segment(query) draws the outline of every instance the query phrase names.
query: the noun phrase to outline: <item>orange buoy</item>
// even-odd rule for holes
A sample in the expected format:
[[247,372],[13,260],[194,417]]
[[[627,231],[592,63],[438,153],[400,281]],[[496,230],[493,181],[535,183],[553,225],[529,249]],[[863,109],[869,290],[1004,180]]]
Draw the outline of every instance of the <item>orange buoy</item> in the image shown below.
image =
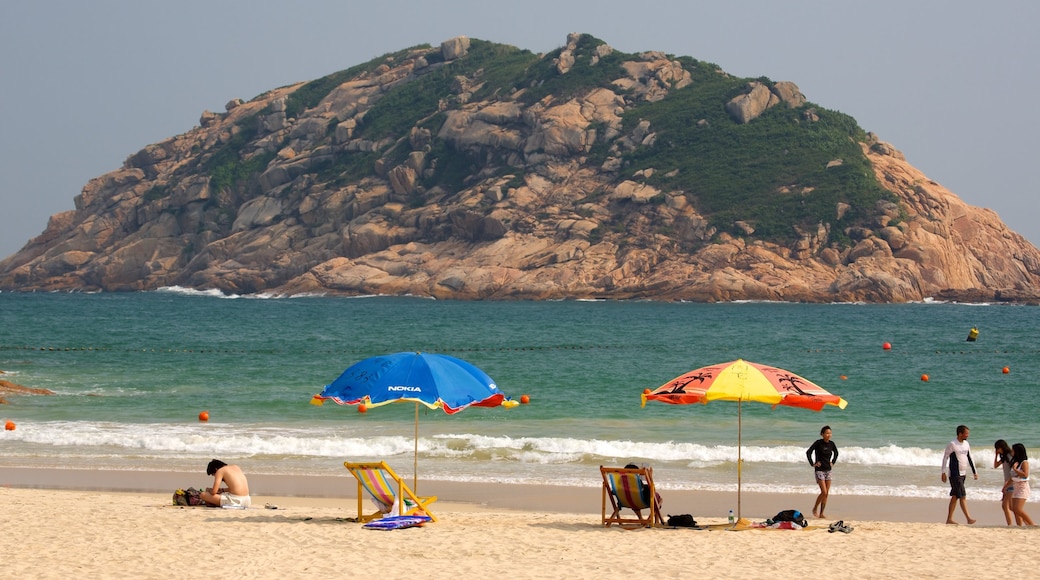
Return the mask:
[[16,429],[16,424],[12,421],[6,421],[5,426],[5,430],[8,431],[12,431]]
[[199,421],[203,422],[207,422],[209,419],[209,412],[207,411],[203,411],[199,413],[198,417]]
[[922,374],[921,377],[921,381],[926,382],[930,381],[929,380],[929,376],[926,374]]
[[882,346],[883,349],[886,350],[890,350],[891,348],[891,344],[888,342],[884,342]]
[[520,398],[520,403],[523,404],[528,404],[530,401],[530,396],[526,394],[522,394]]
[[1002,368],[1002,372],[1003,374],[1007,374],[1011,371],[1009,371],[1009,367],[1006,366]]
[[358,412],[361,413],[367,413],[367,406],[363,404],[359,404],[361,405],[358,405]]
[[847,378],[847,376],[845,375],[841,375],[840,378],[842,380],[846,380]]

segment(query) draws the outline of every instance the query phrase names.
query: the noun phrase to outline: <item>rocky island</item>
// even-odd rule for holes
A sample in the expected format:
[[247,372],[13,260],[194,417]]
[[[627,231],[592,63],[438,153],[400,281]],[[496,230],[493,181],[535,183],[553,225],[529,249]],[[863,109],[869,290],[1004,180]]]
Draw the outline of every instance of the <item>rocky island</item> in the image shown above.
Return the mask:
[[710,301],[752,300],[906,302],[929,298],[1036,303],[1040,297],[1040,252],[988,210],[971,206],[911,166],[894,146],[861,129],[851,117],[809,102],[793,82],[735,78],[711,63],[651,51],[625,55],[590,35],[571,34],[561,48],[546,54],[464,37],[402,50],[313,81],[276,88],[247,101],[234,98],[221,113],[203,111],[198,126],[128,156],[121,168],[91,180],[75,198],[75,209],[52,216],[45,231],[0,263],[0,291],[144,291],[173,285],[238,293],[430,296],[440,299],[636,299]]

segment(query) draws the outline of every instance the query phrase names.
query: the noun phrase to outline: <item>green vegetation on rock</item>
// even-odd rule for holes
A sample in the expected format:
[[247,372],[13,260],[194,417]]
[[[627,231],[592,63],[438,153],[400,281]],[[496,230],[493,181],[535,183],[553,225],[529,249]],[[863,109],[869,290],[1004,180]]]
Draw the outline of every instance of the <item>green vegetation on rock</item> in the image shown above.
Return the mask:
[[520,99],[524,104],[533,104],[550,94],[562,101],[587,93],[596,88],[603,87],[618,91],[617,87],[612,85],[613,80],[623,76],[624,72],[620,67],[623,62],[631,59],[632,55],[616,51],[598,58],[593,65],[594,50],[605,42],[586,34],[580,37],[572,53],[574,64],[566,74],[560,74],[554,62],[564,50],[559,49],[536,61],[528,68],[519,84],[527,89]]
[[256,176],[263,171],[274,157],[273,153],[260,151],[244,158],[244,149],[255,139],[257,132],[257,119],[255,115],[246,118],[236,124],[230,140],[211,155],[204,163],[204,168],[210,176],[210,185],[214,191],[221,191],[230,189],[248,179]]
[[422,45],[378,57],[369,61],[309,82],[300,87],[289,96],[286,103],[286,118],[294,118],[304,111],[315,106],[333,90],[343,83],[366,71],[370,71],[388,60],[394,60],[403,57],[414,50],[428,48],[428,45]]
[[[767,109],[761,116],[742,126],[730,118],[723,105],[743,91],[749,80],[729,77],[711,69],[694,66],[688,60],[683,64],[696,70],[693,84],[658,102],[642,105],[626,112],[626,128],[646,119],[657,136],[653,146],[644,146],[624,158],[633,170],[650,167],[656,170],[648,182],[663,189],[684,191],[695,207],[721,231],[744,235],[734,224],[740,219],[754,227],[756,238],[785,242],[797,237],[792,225],[808,230],[823,222],[833,224],[832,233],[840,241],[842,227],[868,219],[881,200],[895,201],[895,197],[880,186],[859,144],[866,136],[852,117],[808,103],[795,109],[781,104]],[[840,201],[851,207],[841,220],[837,220],[836,209]],[[806,119],[809,110],[816,114],[817,120]],[[769,79],[757,79],[771,86]]]

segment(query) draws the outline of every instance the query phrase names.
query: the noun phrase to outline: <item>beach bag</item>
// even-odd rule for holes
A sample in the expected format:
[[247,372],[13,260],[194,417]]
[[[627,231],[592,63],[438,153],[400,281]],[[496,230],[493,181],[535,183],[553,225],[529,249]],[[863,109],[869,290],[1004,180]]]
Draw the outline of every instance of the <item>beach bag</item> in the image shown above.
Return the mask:
[[691,514],[681,514],[679,515],[669,515],[667,521],[667,525],[671,527],[696,527],[697,523]]
[[203,501],[201,497],[201,490],[191,487],[184,489],[177,489],[173,495],[173,504],[180,506],[194,506],[203,505]]
[[807,526],[808,524],[801,512],[797,510],[784,510],[779,512],[772,518],[772,522],[792,522],[803,528]]

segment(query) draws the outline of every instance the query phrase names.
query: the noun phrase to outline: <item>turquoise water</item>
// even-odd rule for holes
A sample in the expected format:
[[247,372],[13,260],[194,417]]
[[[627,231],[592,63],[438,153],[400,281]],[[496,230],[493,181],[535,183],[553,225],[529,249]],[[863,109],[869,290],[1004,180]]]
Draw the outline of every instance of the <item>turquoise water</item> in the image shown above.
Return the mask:
[[[992,468],[992,442],[999,437],[1037,448],[1036,430],[1040,308],[1008,305],[910,304],[899,305],[738,303],[712,304],[634,302],[446,302],[411,298],[239,297],[171,290],[136,294],[0,294],[0,368],[6,381],[55,391],[57,396],[12,396],[0,410],[0,421],[15,421],[17,430],[0,432],[0,465],[198,471],[213,456],[235,461],[254,473],[339,475],[342,460],[385,459],[403,473],[412,474],[416,424],[413,404],[387,405],[361,415],[352,407],[309,405],[309,399],[349,365],[368,356],[401,351],[441,352],[468,360],[488,372],[508,396],[530,395],[532,403],[509,409],[472,408],[453,416],[421,408],[418,423],[418,473],[428,479],[598,485],[598,464],[651,463],[663,488],[736,490],[737,404],[726,402],[690,406],[640,405],[640,394],[696,367],[740,358],[787,368],[848,399],[846,410],[811,411],[745,403],[740,412],[744,490],[812,492],[815,486],[803,452],[829,423],[840,450],[834,493],[943,497],[948,490],[939,480],[940,452],[960,422],[969,425],[980,477],[972,497],[998,497],[1000,473]],[[964,342],[972,325],[981,329],[977,343]],[[210,422],[197,421],[201,410],[210,412]]]

